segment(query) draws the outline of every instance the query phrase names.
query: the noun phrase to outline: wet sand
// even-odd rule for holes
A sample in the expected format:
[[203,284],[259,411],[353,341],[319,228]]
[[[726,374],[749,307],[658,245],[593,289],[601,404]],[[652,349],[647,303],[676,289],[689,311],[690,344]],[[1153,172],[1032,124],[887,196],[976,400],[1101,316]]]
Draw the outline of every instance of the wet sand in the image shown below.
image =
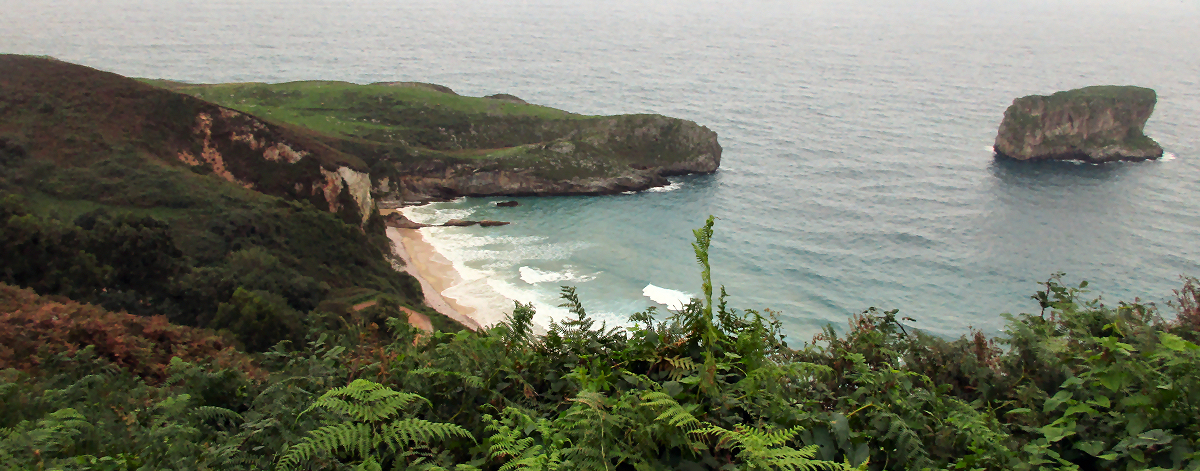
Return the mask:
[[418,279],[421,285],[426,304],[446,316],[459,322],[473,330],[479,330],[481,325],[474,319],[475,309],[461,305],[452,298],[445,297],[440,294],[462,280],[452,264],[438,253],[433,247],[425,241],[418,229],[410,229],[388,228],[386,233],[393,243],[394,251],[405,261],[405,270]]

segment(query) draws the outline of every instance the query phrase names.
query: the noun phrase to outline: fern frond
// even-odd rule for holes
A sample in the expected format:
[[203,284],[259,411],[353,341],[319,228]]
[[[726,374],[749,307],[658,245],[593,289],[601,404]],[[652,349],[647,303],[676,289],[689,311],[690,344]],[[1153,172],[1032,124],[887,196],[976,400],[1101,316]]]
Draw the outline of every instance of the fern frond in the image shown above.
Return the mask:
[[382,426],[378,435],[381,440],[394,450],[399,451],[406,445],[432,442],[436,440],[446,440],[452,438],[473,438],[468,431],[455,424],[430,422],[422,419],[404,419],[391,422]]
[[843,465],[831,461],[813,460],[818,450],[817,444],[797,449],[785,445],[791,441],[803,430],[798,426],[786,429],[771,429],[763,430],[739,426],[734,431],[711,425],[695,432],[714,435],[719,438],[719,448],[738,450],[737,458],[744,463],[747,469],[762,470],[814,471],[824,469],[834,470],[843,469]]
[[465,429],[453,424],[435,423],[419,419],[393,419],[407,405],[420,401],[429,403],[420,395],[398,392],[377,383],[359,379],[344,387],[331,389],[315,401],[304,413],[317,409],[323,409],[353,418],[354,422],[345,422],[323,426],[311,432],[299,443],[289,449],[279,462],[280,469],[289,469],[319,453],[333,453],[341,450],[370,460],[373,452],[382,445],[397,453],[401,453],[411,445],[422,445],[435,440],[443,440],[455,437],[474,439]]
[[318,453],[332,453],[339,450],[356,451],[365,455],[374,445],[372,438],[373,434],[371,428],[368,424],[357,423],[343,423],[321,427],[313,431],[300,442],[289,448],[279,461],[279,469],[292,469],[301,462],[309,460]]
[[[401,410],[413,402],[420,401],[429,402],[419,395],[395,391],[382,385],[366,380],[359,379],[344,387],[334,388],[322,395],[308,408],[301,415],[318,408],[324,409],[349,416],[359,421],[366,421],[370,422],[382,420],[398,415]],[[343,397],[354,400],[348,402]]]
[[700,430],[703,424],[690,411],[686,409],[671,397],[665,393],[657,391],[650,391],[641,396],[642,402],[641,406],[664,409],[655,419],[656,422],[664,421],[673,426],[682,429],[688,433],[694,433]]
[[215,420],[223,420],[231,424],[243,420],[241,415],[231,410],[225,408],[210,406],[197,407],[193,412],[196,417],[204,421]]

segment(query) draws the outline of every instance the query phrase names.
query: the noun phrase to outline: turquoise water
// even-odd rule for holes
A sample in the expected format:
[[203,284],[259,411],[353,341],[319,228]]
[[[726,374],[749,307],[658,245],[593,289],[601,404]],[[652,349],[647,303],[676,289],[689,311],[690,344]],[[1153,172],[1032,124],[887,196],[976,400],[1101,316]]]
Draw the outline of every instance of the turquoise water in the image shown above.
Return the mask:
[[[331,79],[359,82],[414,80],[442,83],[467,96],[508,92],[535,103],[591,114],[655,112],[694,120],[717,131],[726,152],[717,175],[680,178],[670,191],[596,198],[522,198],[517,208],[490,208],[488,199],[472,199],[411,210],[416,218],[447,219],[454,214],[513,221],[508,227],[432,229],[427,237],[462,269],[468,282],[450,291],[499,312],[510,298],[535,302],[545,316],[554,316],[558,284],[575,284],[591,312],[615,323],[655,302],[645,290],[661,301],[699,291],[699,277],[690,249],[691,232],[710,214],[719,217],[712,256],[715,281],[728,287],[733,307],[777,310],[792,336],[804,339],[826,322],[843,325],[849,315],[868,307],[897,308],[930,331],[955,336],[970,325],[994,332],[1003,325],[998,313],[1035,309],[1028,297],[1051,272],[1066,271],[1070,280],[1086,279],[1108,301],[1137,297],[1162,302],[1178,284],[1179,274],[1199,274],[1200,88],[1200,4],[1180,1],[752,1],[739,3],[696,1],[411,1],[223,2],[141,1],[0,2],[0,51],[45,54],[129,75],[207,82]],[[1159,91],[1159,105],[1146,130],[1171,153],[1159,162],[1088,165],[994,160],[990,147],[1004,109],[1017,96],[1109,83],[1146,85]]]

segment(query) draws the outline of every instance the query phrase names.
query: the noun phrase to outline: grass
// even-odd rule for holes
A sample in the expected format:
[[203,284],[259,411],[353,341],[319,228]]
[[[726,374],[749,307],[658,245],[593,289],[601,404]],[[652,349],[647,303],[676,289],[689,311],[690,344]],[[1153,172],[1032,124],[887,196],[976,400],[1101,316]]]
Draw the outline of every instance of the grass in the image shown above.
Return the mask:
[[[324,141],[348,154],[387,160],[402,166],[437,160],[448,164],[463,163],[480,168],[530,171],[547,180],[616,176],[627,172],[630,166],[644,168],[690,159],[701,152],[680,143],[695,140],[682,135],[680,121],[653,115],[631,115],[610,117],[581,115],[546,107],[485,98],[467,97],[436,90],[433,86],[361,85],[343,82],[309,81],[276,84],[250,83],[193,85],[164,81],[148,82],[272,121],[300,127],[331,138]],[[560,141],[570,142],[577,151],[563,155],[544,148]]]
[[500,120],[575,120],[589,117],[537,105],[525,105],[489,99],[459,96],[418,87],[376,84],[360,85],[345,82],[307,81],[278,84],[248,83],[208,85],[191,85],[154,81],[168,86],[174,90],[241,111],[300,126],[322,133],[343,138],[361,138],[385,143],[406,142],[429,144],[416,135],[432,127],[455,127],[469,120],[495,121]]

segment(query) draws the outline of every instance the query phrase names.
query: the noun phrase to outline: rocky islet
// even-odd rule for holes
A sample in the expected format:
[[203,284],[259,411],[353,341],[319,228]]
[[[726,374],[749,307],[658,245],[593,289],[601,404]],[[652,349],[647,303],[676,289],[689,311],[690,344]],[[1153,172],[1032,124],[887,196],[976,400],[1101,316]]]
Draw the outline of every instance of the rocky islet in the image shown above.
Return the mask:
[[1163,148],[1152,139],[1144,135],[1143,130],[1157,103],[1157,95],[1153,89],[1131,86],[1095,86],[1055,93],[1049,96],[1033,95],[1015,99],[1013,103],[1006,111],[996,139],[994,149],[997,155],[1023,160],[1076,160],[1095,163],[1121,160],[1136,161],[1160,158],[1163,154]]

